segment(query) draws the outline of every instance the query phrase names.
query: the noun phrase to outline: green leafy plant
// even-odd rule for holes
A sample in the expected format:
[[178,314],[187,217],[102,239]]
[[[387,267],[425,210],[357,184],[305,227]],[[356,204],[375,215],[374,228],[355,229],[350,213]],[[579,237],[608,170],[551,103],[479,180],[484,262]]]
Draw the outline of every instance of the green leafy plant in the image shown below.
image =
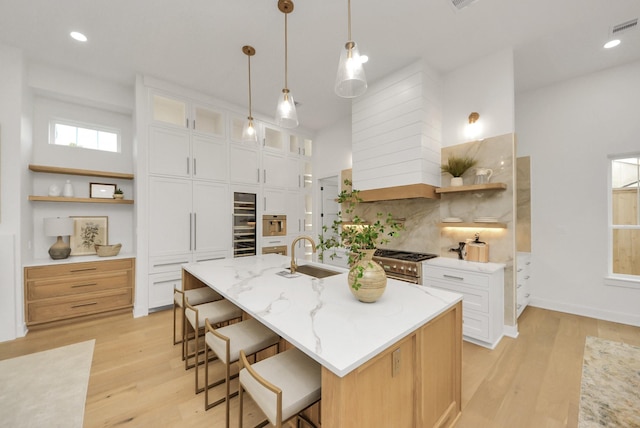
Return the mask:
[[[362,201],[359,195],[359,190],[351,189],[351,180],[344,180],[345,188],[338,195],[337,202],[343,204],[344,212],[339,212],[338,217],[330,227],[332,232],[328,237],[324,236],[330,231],[328,226],[323,226],[323,233],[319,237],[319,243],[317,247],[321,250],[327,250],[331,248],[346,248],[349,252],[348,265],[358,270],[355,282],[351,285],[355,290],[359,289],[361,285],[359,281],[364,275],[364,266],[353,266],[365,257],[365,250],[373,250],[387,243],[404,228],[402,222],[394,219],[391,213],[377,213],[374,222],[368,222],[355,213],[356,205]],[[322,251],[319,257],[322,261]]]
[[470,168],[476,165],[477,161],[467,156],[461,157],[450,156],[448,159],[447,164],[441,165],[441,169],[442,171],[450,174],[454,177],[460,177]]
[[115,189],[114,194],[123,194],[123,193],[122,189],[118,188],[116,188],[116,191]]

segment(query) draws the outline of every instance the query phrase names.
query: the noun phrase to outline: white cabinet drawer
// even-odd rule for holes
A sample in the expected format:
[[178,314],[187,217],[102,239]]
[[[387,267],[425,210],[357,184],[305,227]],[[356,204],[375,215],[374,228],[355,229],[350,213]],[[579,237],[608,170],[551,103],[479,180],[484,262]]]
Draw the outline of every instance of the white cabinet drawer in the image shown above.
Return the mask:
[[490,338],[489,315],[479,314],[474,311],[465,311],[463,308],[463,335],[471,337],[476,339],[488,341]]
[[424,285],[430,285],[431,280],[440,280],[458,283],[462,285],[482,287],[488,289],[489,285],[489,279],[488,275],[474,273],[455,269],[451,269],[435,266],[423,266]]
[[489,313],[489,295],[488,291],[462,285],[453,284],[439,281],[428,281],[427,286],[438,288],[459,293],[463,295],[463,310],[472,310],[484,313]]
[[183,264],[192,262],[192,255],[187,253],[167,256],[149,257],[149,273],[177,272],[181,272],[181,268]]

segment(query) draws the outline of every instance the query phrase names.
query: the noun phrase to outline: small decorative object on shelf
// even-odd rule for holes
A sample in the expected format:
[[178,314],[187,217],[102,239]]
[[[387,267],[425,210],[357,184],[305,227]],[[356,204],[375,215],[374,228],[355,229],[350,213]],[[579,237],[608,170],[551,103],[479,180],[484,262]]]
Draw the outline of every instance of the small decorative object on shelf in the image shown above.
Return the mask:
[[70,181],[71,180],[66,180],[66,182],[63,188],[63,196],[66,197],[73,197],[74,195],[74,191],[73,186]]
[[123,199],[124,197],[124,195],[122,189],[118,188],[117,187],[113,194],[113,198],[116,199]]
[[94,245],[97,255],[101,257],[116,256],[120,251],[122,245],[119,242],[118,244],[108,245],[104,245],[96,244]]
[[71,255],[87,255],[96,254],[95,244],[105,245],[108,244],[108,216],[98,216],[96,217],[73,217],[74,223],[73,233],[70,239]]
[[467,156],[463,157],[450,156],[447,161],[447,164],[441,165],[441,170],[452,175],[453,177],[451,180],[451,186],[462,186],[463,184],[462,175],[469,169],[475,165],[477,161]]
[[64,241],[63,236],[69,236],[73,233],[74,221],[72,218],[66,217],[59,217],[55,218],[44,218],[44,230],[46,236],[53,236],[57,237],[57,241],[50,247],[49,252],[50,257],[55,260],[66,259],[71,252],[70,245]]
[[56,184],[53,184],[49,186],[48,192],[48,196],[55,197],[57,197],[61,195],[61,191],[60,187]]

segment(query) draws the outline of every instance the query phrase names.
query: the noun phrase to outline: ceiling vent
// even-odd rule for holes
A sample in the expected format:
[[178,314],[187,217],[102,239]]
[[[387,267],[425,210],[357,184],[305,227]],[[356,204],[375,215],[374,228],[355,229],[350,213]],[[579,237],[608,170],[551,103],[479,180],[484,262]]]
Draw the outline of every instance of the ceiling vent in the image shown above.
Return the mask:
[[469,6],[477,1],[478,0],[450,0],[450,1],[453,6],[455,10],[461,10]]
[[613,35],[620,34],[626,31],[636,27],[638,23],[638,19],[636,18],[614,26],[612,29],[611,34]]

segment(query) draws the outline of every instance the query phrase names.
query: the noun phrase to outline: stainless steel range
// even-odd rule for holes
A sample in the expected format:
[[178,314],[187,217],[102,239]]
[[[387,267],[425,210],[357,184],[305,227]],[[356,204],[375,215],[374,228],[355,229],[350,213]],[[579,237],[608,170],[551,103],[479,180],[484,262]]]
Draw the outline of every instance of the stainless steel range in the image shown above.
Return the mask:
[[387,277],[416,284],[422,284],[422,261],[439,256],[435,254],[423,253],[417,253],[397,250],[377,249],[372,259],[383,267],[387,275]]

